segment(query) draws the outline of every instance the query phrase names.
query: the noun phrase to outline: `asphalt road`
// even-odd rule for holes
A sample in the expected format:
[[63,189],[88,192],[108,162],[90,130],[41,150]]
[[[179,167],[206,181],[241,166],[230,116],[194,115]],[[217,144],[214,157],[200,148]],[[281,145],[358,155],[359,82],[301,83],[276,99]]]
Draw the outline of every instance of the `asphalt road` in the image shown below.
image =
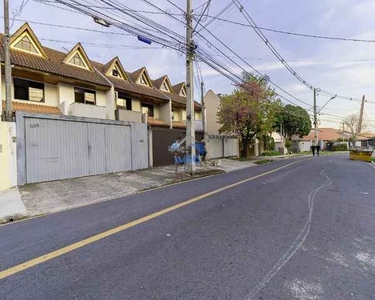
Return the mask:
[[[31,299],[35,300],[54,299],[297,299],[305,300],[326,299],[375,299],[375,169],[367,163],[349,161],[344,155],[313,158],[306,161],[302,158],[277,162],[146,192],[136,195],[0,227],[0,279],[0,299]],[[142,222],[130,225],[106,237],[93,241],[89,239],[86,245],[71,251],[69,245],[141,218]],[[47,260],[42,256],[67,246],[67,252]],[[268,172],[294,161],[300,162],[272,172]],[[7,269],[21,265],[14,274],[9,275]],[[35,258],[35,265],[29,268],[23,264]],[[160,215],[149,215],[161,211]]]

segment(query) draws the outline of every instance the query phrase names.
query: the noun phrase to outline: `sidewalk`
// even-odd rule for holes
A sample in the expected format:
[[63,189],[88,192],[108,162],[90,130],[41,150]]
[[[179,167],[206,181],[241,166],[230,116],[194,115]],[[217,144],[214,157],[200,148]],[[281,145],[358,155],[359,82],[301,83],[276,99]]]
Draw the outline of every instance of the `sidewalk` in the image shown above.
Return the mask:
[[[22,196],[22,200],[30,216],[52,213],[99,202],[122,197],[136,193],[143,190],[158,187],[176,182],[175,170],[175,166],[167,166],[132,172],[122,172],[111,174],[69,179],[64,180],[25,185],[19,188]],[[228,172],[256,165],[251,161],[237,161],[229,159],[215,160],[219,164],[213,165],[212,161],[207,162],[207,166],[203,167],[197,166],[197,174],[215,174],[223,172]],[[184,170],[180,167],[180,173]]]
[[10,221],[22,218],[27,217],[27,211],[21,199],[21,195],[18,188],[14,188],[4,191],[0,191],[0,224]]

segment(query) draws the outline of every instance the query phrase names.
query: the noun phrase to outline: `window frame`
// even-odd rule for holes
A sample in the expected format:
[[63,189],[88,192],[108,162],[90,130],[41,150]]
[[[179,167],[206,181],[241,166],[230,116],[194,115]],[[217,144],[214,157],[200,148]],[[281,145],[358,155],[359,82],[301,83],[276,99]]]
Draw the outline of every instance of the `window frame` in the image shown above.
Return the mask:
[[141,103],[141,111],[143,114],[143,107],[148,108],[148,112],[152,111],[151,112],[151,114],[149,113],[147,113],[147,116],[150,117],[154,117],[154,106],[153,104],[145,103]]
[[[13,77],[13,98],[14,100],[23,101],[27,101],[33,103],[45,103],[45,85],[43,82],[30,80],[23,78],[17,77]],[[26,88],[19,85],[15,82],[20,81],[27,83],[27,98],[29,99],[24,99],[16,98],[16,89],[21,87],[24,88]],[[30,100],[30,87],[33,88],[37,89],[41,89],[43,92],[42,100],[40,101],[34,101]],[[43,87],[42,88],[38,87],[35,86],[39,85]]]
[[151,84],[146,73],[144,71],[140,76],[138,82],[138,84],[149,87],[151,87]]
[[[74,93],[75,97],[74,98],[74,102],[77,103],[88,105],[92,105],[96,106],[97,105],[96,100],[97,102],[96,95],[96,91],[94,90],[87,89],[80,87],[74,87]],[[85,97],[85,93],[95,94],[94,95],[94,103],[88,102],[87,104]],[[83,91],[83,102],[78,102],[76,97],[77,93],[77,90]]]
[[[125,94],[120,92],[118,92],[118,95],[116,101],[116,108],[120,109],[129,110],[127,111],[132,111],[132,99]],[[118,100],[122,100],[126,102],[123,104],[127,104],[125,106],[121,106],[121,104],[119,108],[119,105],[117,103]]]
[[[72,55],[67,58],[70,58],[66,60],[65,63],[72,66],[87,70],[91,70],[91,69],[88,64],[90,63],[88,62],[87,62],[83,54],[78,50],[76,50]],[[75,58],[77,55],[83,65],[76,64],[72,62]]]

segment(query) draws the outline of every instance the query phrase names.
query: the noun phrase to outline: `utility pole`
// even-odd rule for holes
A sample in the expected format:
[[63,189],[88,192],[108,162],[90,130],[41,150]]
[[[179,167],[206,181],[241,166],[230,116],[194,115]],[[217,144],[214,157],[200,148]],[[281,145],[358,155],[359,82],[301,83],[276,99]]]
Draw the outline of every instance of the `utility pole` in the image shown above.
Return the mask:
[[360,112],[359,121],[357,130],[357,134],[360,134],[362,130],[363,120],[364,107],[365,99],[365,95],[363,95],[362,100]]
[[186,112],[187,116],[186,125],[186,152],[186,171],[191,174],[193,174],[195,170],[195,145],[194,147],[195,139],[194,100],[193,71],[193,63],[195,47],[192,36],[193,32],[192,25],[192,0],[187,0],[186,23],[186,42],[187,46],[186,55],[186,85],[187,91]]
[[316,96],[317,90],[318,89],[314,88],[314,145],[317,146],[318,144],[318,137],[317,120],[317,113]]
[[4,0],[4,29],[5,39],[4,43],[5,53],[5,83],[6,105],[6,115],[5,117],[6,121],[12,121],[12,114],[11,91],[11,76],[10,53],[10,44],[9,21],[9,5],[8,0]]
[[204,83],[202,80],[201,85],[201,97],[202,113],[202,121],[203,133],[203,137],[205,137],[206,129],[206,117],[205,113],[206,113],[205,109],[204,94]]

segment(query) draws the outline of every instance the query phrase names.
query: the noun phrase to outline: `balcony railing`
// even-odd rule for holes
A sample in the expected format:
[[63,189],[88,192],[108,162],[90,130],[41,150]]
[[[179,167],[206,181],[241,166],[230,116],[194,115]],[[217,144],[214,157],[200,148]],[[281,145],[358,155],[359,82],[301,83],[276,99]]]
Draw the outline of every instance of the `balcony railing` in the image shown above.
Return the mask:
[[134,111],[122,109],[117,109],[116,112],[116,118],[117,120],[133,122],[138,123],[142,123],[142,114],[143,113]]
[[107,119],[107,114],[106,107],[102,106],[90,105],[88,104],[78,103],[75,102],[69,105],[69,115],[92,118]]

